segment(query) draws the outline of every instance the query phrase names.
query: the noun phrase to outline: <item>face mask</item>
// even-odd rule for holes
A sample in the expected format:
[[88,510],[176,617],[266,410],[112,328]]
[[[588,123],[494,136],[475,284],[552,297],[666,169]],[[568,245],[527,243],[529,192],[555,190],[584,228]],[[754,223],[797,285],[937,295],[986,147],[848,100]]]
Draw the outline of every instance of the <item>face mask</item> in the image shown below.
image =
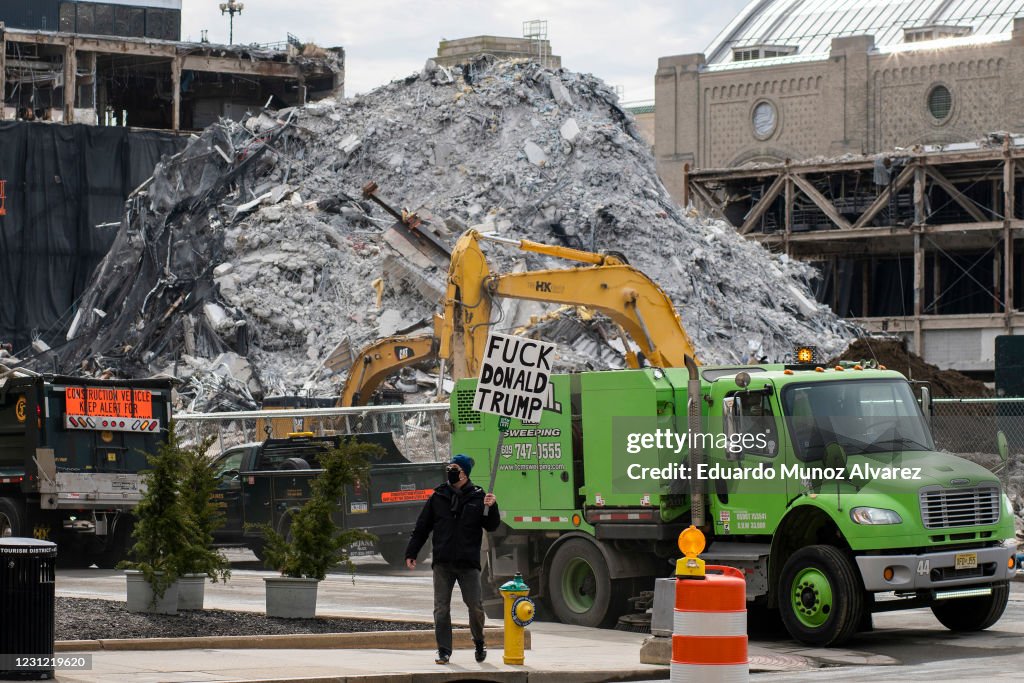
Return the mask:
[[452,468],[447,470],[447,476],[448,482],[452,484],[456,484],[460,479],[461,473],[458,469]]

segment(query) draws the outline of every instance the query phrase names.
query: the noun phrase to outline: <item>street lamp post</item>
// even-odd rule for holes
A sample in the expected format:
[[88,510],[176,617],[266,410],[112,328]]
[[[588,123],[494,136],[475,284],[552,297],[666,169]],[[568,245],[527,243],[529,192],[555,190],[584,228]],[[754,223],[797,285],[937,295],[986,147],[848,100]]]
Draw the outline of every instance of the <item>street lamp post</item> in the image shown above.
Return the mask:
[[233,0],[228,0],[228,2],[222,2],[219,6],[222,14],[229,14],[229,44],[233,44],[233,21],[235,14],[240,14],[244,8],[244,3]]

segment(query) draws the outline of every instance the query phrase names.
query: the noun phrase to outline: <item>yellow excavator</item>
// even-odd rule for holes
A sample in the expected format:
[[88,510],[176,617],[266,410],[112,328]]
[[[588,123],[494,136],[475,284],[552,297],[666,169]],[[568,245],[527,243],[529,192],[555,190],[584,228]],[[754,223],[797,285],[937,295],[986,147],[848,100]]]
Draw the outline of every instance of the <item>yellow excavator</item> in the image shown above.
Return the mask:
[[[338,402],[339,406],[364,405],[384,379],[407,365],[435,359],[449,366],[452,380],[477,375],[492,320],[493,299],[500,297],[584,307],[606,314],[640,349],[634,353],[623,338],[626,365],[636,369],[645,362],[656,367],[682,367],[686,356],[696,357],[694,347],[670,299],[662,288],[616,253],[601,254],[525,240],[515,240],[469,230],[459,237],[452,252],[441,315],[435,315],[432,334],[388,337],[368,345],[355,359]],[[499,274],[491,271],[480,245],[486,240],[526,251],[587,264],[580,267]]]

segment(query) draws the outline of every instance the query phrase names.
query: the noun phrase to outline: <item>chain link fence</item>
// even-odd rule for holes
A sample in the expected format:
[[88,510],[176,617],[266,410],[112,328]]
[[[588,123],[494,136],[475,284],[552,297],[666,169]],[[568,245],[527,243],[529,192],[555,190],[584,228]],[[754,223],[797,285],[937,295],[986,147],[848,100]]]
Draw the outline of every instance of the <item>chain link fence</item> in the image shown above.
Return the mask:
[[931,419],[932,432],[937,448],[953,453],[969,454],[973,453],[998,454],[997,435],[1001,431],[1006,437],[1010,453],[1024,453],[1024,398],[935,398],[932,403],[933,409]]
[[[315,435],[355,434],[390,431],[395,442],[406,457],[414,462],[444,462],[450,455],[451,426],[448,404],[416,404],[375,406],[348,408],[288,409],[222,413],[180,413],[175,415],[179,436],[187,442],[197,441],[208,436],[216,437],[212,455],[236,444],[261,441],[269,437],[282,438],[293,432],[311,432]],[[998,453],[997,435],[1001,430],[1006,436],[1011,453],[1024,453],[1024,398],[935,398],[933,402],[931,426],[937,448],[953,453]]]
[[234,445],[262,441],[268,438],[286,438],[290,433],[305,432],[319,436],[390,432],[399,450],[412,462],[446,462],[449,458],[451,423],[447,404],[415,404],[411,405],[391,405],[343,408],[288,409],[217,413],[178,413],[174,417],[179,437],[186,443],[194,443],[211,436],[215,438],[211,457]]

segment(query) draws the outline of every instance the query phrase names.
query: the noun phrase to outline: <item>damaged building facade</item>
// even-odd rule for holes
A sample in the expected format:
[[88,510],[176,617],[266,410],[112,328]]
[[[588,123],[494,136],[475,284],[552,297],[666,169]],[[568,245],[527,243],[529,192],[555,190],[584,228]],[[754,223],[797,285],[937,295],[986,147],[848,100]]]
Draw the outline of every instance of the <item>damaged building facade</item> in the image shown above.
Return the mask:
[[856,318],[869,329],[902,333],[914,349],[938,365],[988,375],[993,369],[994,336],[1024,331],[1013,295],[1021,267],[1016,247],[1020,226],[1019,140],[996,131],[1022,132],[1024,123],[1018,84],[1024,71],[1024,6],[1022,0],[967,1],[905,0],[889,3],[757,0],[749,4],[703,53],[660,58],[656,79],[655,150],[660,174],[676,200],[695,203],[730,222],[748,236],[824,269],[817,294],[841,315]]
[[277,107],[297,105],[344,91],[344,51],[340,48],[325,49],[303,44],[292,36],[281,44],[233,46],[180,42],[180,0],[137,0],[103,3],[14,1],[0,6],[0,90],[3,94],[2,118],[139,127],[177,131],[202,129],[222,116],[237,119],[272,102]]
[[279,109],[343,93],[344,55],[342,48],[326,50],[290,39],[271,46],[232,46],[181,42],[181,0],[116,0],[105,2],[80,2],[69,0],[6,0],[0,4],[0,279],[6,295],[0,303],[0,346],[44,348],[61,343],[77,301],[91,273],[113,243],[129,195],[149,178],[160,159],[182,151],[189,138],[180,132],[205,128],[221,118],[241,119],[268,106]]
[[440,41],[434,61],[440,66],[449,67],[468,62],[487,54],[500,59],[531,59],[551,69],[561,68],[561,56],[553,55],[550,42],[547,38],[547,22],[540,20],[524,21],[523,28],[524,37],[507,37],[482,35],[450,40],[444,39]]

